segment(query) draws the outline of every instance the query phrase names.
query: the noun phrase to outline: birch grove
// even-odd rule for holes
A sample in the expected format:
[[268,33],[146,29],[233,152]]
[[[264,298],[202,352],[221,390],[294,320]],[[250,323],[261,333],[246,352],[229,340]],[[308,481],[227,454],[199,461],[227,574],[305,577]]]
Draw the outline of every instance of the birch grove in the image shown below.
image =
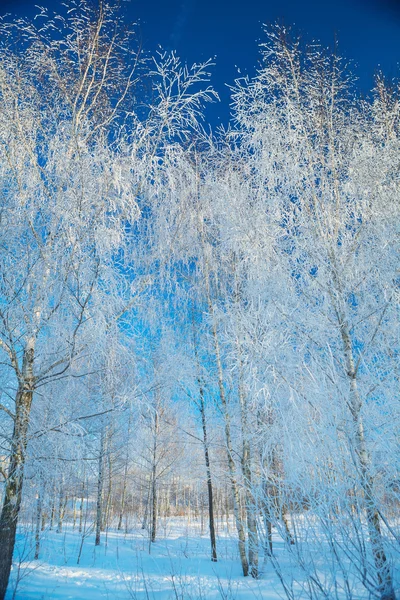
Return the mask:
[[[364,99],[343,60],[315,44],[308,46],[281,27],[268,28],[261,46],[261,65],[254,79],[240,79],[233,84],[231,126],[214,133],[204,122],[205,105],[219,99],[209,82],[212,62],[185,66],[173,51],[150,56],[138,44],[135,27],[126,26],[118,6],[101,2],[96,9],[84,0],[53,16],[41,11],[37,22],[0,22],[4,42],[0,50],[0,436],[1,440],[0,599],[6,598],[17,531],[33,530],[33,560],[39,560],[45,531],[71,529],[79,535],[78,565],[84,545],[106,546],[110,531],[143,530],[148,553],[162,535],[167,536],[170,519],[199,522],[210,539],[210,561],[219,561],[219,531],[234,535],[243,576],[259,579],[269,567],[275,570],[287,600],[364,597],[388,600],[398,599],[400,468],[399,354],[400,86],[379,74],[370,96]],[[292,563],[290,573],[284,570],[272,536],[278,535]]]

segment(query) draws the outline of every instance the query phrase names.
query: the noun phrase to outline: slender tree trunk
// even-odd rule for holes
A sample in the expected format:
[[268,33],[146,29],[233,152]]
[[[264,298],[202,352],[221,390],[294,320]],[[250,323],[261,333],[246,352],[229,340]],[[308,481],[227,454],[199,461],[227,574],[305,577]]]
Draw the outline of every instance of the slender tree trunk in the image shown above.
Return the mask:
[[79,530],[78,528],[79,533],[82,533],[83,517],[84,500],[85,486],[85,480],[83,480],[82,487],[81,497],[80,499],[79,518]]
[[264,554],[264,563],[266,563],[268,558],[271,554],[273,549],[272,530],[272,522],[273,518],[271,514],[271,507],[269,499],[268,481],[263,472],[262,479],[262,500],[261,504],[262,514],[265,531]]
[[27,442],[27,435],[34,388],[33,363],[34,351],[34,342],[31,341],[24,353],[22,372],[22,379],[19,384],[16,396],[14,425],[11,443],[10,459],[7,478],[5,483],[4,496],[0,519],[0,600],[3,600],[5,596],[12,564],[12,560],[15,542],[18,518],[21,504],[25,461]]
[[[200,499],[200,535],[203,536],[204,532],[204,509],[203,494],[201,494]],[[211,528],[210,530],[210,542],[211,540]],[[214,530],[214,536],[215,534],[215,528]],[[212,541],[211,544],[212,546]]]
[[[220,349],[217,328],[211,295],[208,264],[204,246],[205,285],[209,312],[212,319],[212,333],[214,344],[215,357],[218,375],[218,384],[220,401],[224,420],[225,437],[227,450],[227,457],[233,501],[235,519],[238,536],[238,547],[244,577],[247,576],[249,571],[248,561],[246,553],[246,536],[240,512],[240,500],[238,486],[236,478],[236,468],[233,456],[233,446],[232,442],[230,417],[225,392],[223,378],[223,373]],[[203,238],[203,247],[205,243]]]
[[157,440],[159,424],[158,421],[158,411],[155,412],[154,431],[153,458],[152,473],[152,508],[151,515],[152,513],[151,532],[151,542],[155,542],[156,538],[157,524],[157,508],[158,510],[157,501],[157,472],[156,474],[157,466]]
[[151,482],[151,478],[149,481],[149,487],[148,485],[146,500],[145,507],[142,524],[142,530],[146,529],[147,525],[149,508],[150,499],[152,486]]
[[241,422],[243,446],[242,449],[242,467],[245,489],[245,509],[247,521],[248,535],[248,544],[249,566],[252,577],[258,578],[258,542],[257,523],[256,508],[252,488],[252,475],[251,454],[250,443],[248,437],[248,425],[247,418],[248,406],[242,386],[241,381],[239,381],[239,399],[241,411]]
[[170,517],[171,513],[171,509],[170,492],[170,485],[167,485],[165,496],[165,518]]
[[75,495],[73,498],[73,530],[75,530],[77,515],[77,499]]
[[127,487],[127,480],[128,462],[125,463],[124,474],[123,485],[121,499],[121,503],[119,516],[118,527],[117,526],[118,531],[122,531],[122,525],[125,508],[126,495]]
[[233,500],[235,521],[238,535],[238,547],[244,577],[248,575],[249,569],[246,551],[246,536],[240,511],[240,499],[238,486],[236,478],[236,468],[233,456],[233,446],[232,442],[230,417],[226,399],[223,381],[222,367],[216,327],[215,322],[213,325],[213,333],[218,373],[219,392],[221,404],[223,410],[225,435],[228,465]]
[[57,533],[61,533],[63,529],[63,525],[66,509],[66,508],[68,501],[68,497],[60,494],[59,511],[58,518]]
[[227,447],[227,455],[233,501],[234,513],[238,535],[238,544],[243,573],[244,577],[248,575],[249,569],[246,551],[246,537],[240,507],[240,498],[238,486],[236,478],[236,468],[233,456],[233,447],[231,435],[230,416],[228,412],[228,408],[225,401],[224,409],[225,429],[225,435]]
[[95,545],[98,546],[100,545],[101,534],[102,518],[102,500],[104,480],[104,464],[105,442],[105,432],[103,427],[101,431],[100,444],[98,466],[98,481],[97,490],[96,513],[96,530]]
[[223,524],[223,520],[225,516],[226,529],[227,533],[230,533],[230,495],[226,486],[221,492],[220,496],[221,518],[221,527]]
[[[203,439],[203,444],[205,461],[207,482],[208,500],[209,531],[210,535],[211,551],[211,562],[217,562],[216,535],[215,529],[214,514],[213,488],[209,452],[205,407],[204,390],[200,378],[200,372],[198,372],[198,379],[200,402],[200,411],[202,423]],[[198,371],[200,371],[197,347],[195,332],[194,317],[193,319],[193,343],[197,366]],[[201,502],[201,533],[203,530],[203,502]]]
[[67,501],[67,497],[64,494],[64,480],[62,477],[60,485],[59,497],[58,518],[57,533],[61,533],[62,531],[63,523]]
[[126,446],[126,452],[124,470],[123,486],[122,491],[120,511],[118,525],[118,531],[122,530],[122,524],[125,507],[127,484],[128,467],[129,459],[129,450],[128,452],[130,435],[131,425],[131,417],[130,415],[128,425],[128,440]]
[[[268,464],[261,451],[259,457],[263,472],[262,479],[262,488],[263,492],[262,507],[263,519],[266,533],[265,556],[272,552],[272,525],[275,520],[281,520],[284,528],[286,541],[293,545],[295,541],[290,530],[287,512],[287,507],[285,502],[280,502],[279,486],[278,482],[282,481],[282,476],[279,472],[279,468],[277,456],[277,449],[273,446],[271,460]],[[265,424],[273,425],[273,411],[269,408],[267,417],[265,421],[261,418],[260,412],[257,416],[257,425],[260,431]]]
[[292,545],[296,544],[293,536],[290,530],[288,518],[288,511],[287,507],[285,503],[283,503],[281,507],[281,516],[285,531],[286,541]]
[[44,511],[42,511],[41,528],[42,533],[45,529],[46,525],[46,521],[47,513]]
[[199,381],[200,399],[200,409],[202,422],[203,438],[203,442],[205,461],[207,481],[208,499],[209,530],[210,534],[211,552],[211,560],[216,563],[217,561],[216,539],[214,517],[214,512],[213,491],[211,470],[209,454],[206,420],[204,397],[204,391]]
[[111,453],[109,450],[108,455],[108,484],[107,491],[106,508],[104,512],[103,519],[103,531],[107,530],[109,525],[112,509],[112,466]]
[[351,339],[347,323],[344,317],[339,318],[341,335],[343,344],[350,390],[350,407],[355,430],[355,451],[358,462],[358,467],[360,474],[360,483],[364,494],[366,515],[369,537],[377,575],[381,600],[397,600],[394,590],[390,565],[385,553],[382,536],[380,519],[374,496],[374,482],[371,473],[371,463],[365,439],[363,421],[361,413],[362,403],[358,390],[357,375],[353,353]]
[[266,539],[265,548],[264,548],[266,556],[271,553],[272,553],[273,548],[272,531],[272,525],[271,520],[266,518],[266,513],[264,513],[264,519],[266,534]]
[[273,513],[272,517],[281,521],[285,531],[285,540],[292,545],[294,544],[294,539],[290,530],[287,513],[287,507],[284,501],[281,500],[280,487],[282,476],[279,471],[278,459],[277,454],[277,449],[273,447],[272,452],[271,469],[272,475],[269,487],[270,505],[271,503]]
[[38,560],[40,549],[40,535],[44,528],[41,528],[42,522],[42,512],[44,489],[44,485],[42,481],[42,477],[40,477],[39,487],[38,492],[37,499],[36,512],[35,535],[35,550],[34,559]]
[[257,578],[258,576],[258,541],[257,524],[256,509],[252,489],[252,477],[250,463],[250,451],[246,444],[244,444],[243,463],[243,474],[245,482],[245,509],[247,521],[249,550],[249,566],[252,577]]
[[155,542],[156,538],[157,526],[157,493],[156,480],[153,476],[152,485],[152,511],[151,534],[151,542]]
[[55,500],[53,499],[51,504],[50,517],[49,529],[52,530],[53,528],[55,516]]

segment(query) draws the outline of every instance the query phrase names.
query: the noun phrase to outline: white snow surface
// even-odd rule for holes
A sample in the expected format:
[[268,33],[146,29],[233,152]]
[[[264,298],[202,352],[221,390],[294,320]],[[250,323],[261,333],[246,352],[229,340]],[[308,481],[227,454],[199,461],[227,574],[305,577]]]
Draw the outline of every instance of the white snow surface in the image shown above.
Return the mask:
[[94,533],[85,539],[80,564],[76,563],[82,536],[67,525],[64,532],[47,531],[43,536],[39,561],[30,559],[33,548],[28,546],[27,539],[33,547],[33,538],[21,533],[18,538],[11,578],[6,600],[12,599],[19,572],[21,576],[14,600],[54,600],[58,599],[93,600],[105,599],[122,600],[173,600],[244,599],[274,600],[283,596],[281,586],[271,567],[267,567],[260,581],[242,577],[235,536],[225,531],[219,534],[218,541],[219,562],[213,564],[210,559],[210,543],[206,531],[202,536],[196,524],[189,525],[176,518],[160,529],[158,541],[151,545],[150,555],[147,531],[138,529],[128,533],[112,531],[102,535],[101,546],[94,547]]
[[[93,533],[85,538],[79,565],[77,562],[82,536],[68,524],[62,533],[48,531],[42,534],[40,560],[33,560],[34,541],[32,533],[25,531],[19,534],[14,555],[14,563],[6,600],[98,600],[102,599],[123,600],[274,600],[287,597],[271,564],[260,561],[261,575],[258,580],[242,576],[233,523],[229,531],[219,532],[217,545],[219,562],[213,564],[210,559],[210,545],[206,529],[202,535],[198,523],[189,525],[182,519],[174,519],[167,522],[159,531],[159,539],[151,547],[150,554],[147,532],[138,528],[128,533],[120,532],[114,530],[102,535],[101,546],[95,547]],[[296,598],[306,598],[302,585],[304,578],[291,561],[281,539],[274,536],[274,552],[284,572],[290,572]],[[354,595],[354,600],[361,600],[367,598],[365,590]]]

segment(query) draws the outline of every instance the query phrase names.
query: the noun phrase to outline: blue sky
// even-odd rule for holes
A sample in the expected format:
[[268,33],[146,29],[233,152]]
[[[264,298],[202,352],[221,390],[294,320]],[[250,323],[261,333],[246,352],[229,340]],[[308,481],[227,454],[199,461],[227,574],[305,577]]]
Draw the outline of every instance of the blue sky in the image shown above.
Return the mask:
[[[226,123],[229,116],[229,91],[225,84],[232,84],[240,69],[241,74],[254,74],[259,58],[258,43],[263,40],[263,25],[279,20],[287,25],[294,25],[307,41],[319,40],[325,45],[332,45],[336,34],[339,42],[339,52],[354,63],[353,70],[359,79],[359,86],[364,94],[372,87],[374,74],[379,67],[390,77],[398,76],[400,57],[400,0],[239,0],[131,0],[125,7],[130,20],[139,22],[144,47],[150,51],[155,50],[159,44],[165,48],[175,49],[183,59],[192,62],[216,57],[216,65],[213,70],[212,83],[221,96],[222,103],[212,108],[208,116],[214,125],[221,121]],[[0,0],[1,14],[8,12],[24,15],[34,15],[34,4],[55,8],[57,0]]]

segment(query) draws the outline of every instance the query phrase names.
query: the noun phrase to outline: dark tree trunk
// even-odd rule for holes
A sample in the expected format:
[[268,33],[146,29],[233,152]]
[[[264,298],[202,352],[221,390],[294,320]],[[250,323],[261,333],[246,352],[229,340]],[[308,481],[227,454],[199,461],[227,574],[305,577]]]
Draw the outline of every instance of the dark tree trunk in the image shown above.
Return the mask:
[[158,500],[157,495],[157,453],[158,447],[157,447],[159,426],[158,415],[157,411],[155,412],[154,433],[153,458],[152,473],[152,512],[151,533],[151,537],[150,535],[151,542],[155,542],[156,537],[157,525],[157,512],[158,508],[157,504]]
[[44,491],[44,484],[42,481],[42,477],[40,477],[39,487],[38,491],[37,500],[36,513],[35,536],[35,552],[34,559],[38,559],[40,550],[40,532],[44,530],[43,523],[43,516],[42,512]]
[[106,506],[102,521],[103,523],[103,531],[107,531],[111,520],[112,514],[112,476],[111,457],[111,453],[109,450],[108,455],[108,480],[107,495]]
[[[200,377],[200,369],[195,332],[195,322],[193,317],[193,343],[197,366],[198,371],[198,375],[197,379],[199,387],[200,405],[200,411],[202,423],[203,437],[203,442],[205,461],[207,482],[208,498],[208,504],[209,526],[211,549],[211,562],[217,562],[216,537],[214,514],[214,508],[213,491],[211,470],[209,452],[207,432],[207,427],[205,410],[204,391]],[[202,521],[201,526],[203,530],[203,510],[201,512]],[[203,503],[201,508],[203,508]]]
[[208,501],[209,526],[211,547],[211,559],[213,562],[217,562],[216,538],[215,530],[214,515],[213,490],[209,453],[205,412],[204,395],[203,389],[199,381],[200,399],[200,409],[202,421],[203,437],[203,441],[205,460],[207,479]]
[[105,443],[105,433],[103,428],[101,432],[99,455],[98,466],[98,482],[97,491],[96,514],[96,530],[95,545],[98,546],[100,545],[101,532],[102,518],[102,497],[103,493],[104,473],[104,465]]
[[157,528],[157,497],[156,480],[154,477],[152,485],[152,513],[151,536],[151,542],[155,542],[156,538]]
[[[11,448],[10,460],[7,479],[5,483],[4,499],[0,519],[0,600],[4,600],[8,584],[15,542],[18,519],[22,496],[24,468],[27,443],[27,434],[33,394],[32,377],[30,385],[26,380],[19,385],[16,397],[16,410]],[[31,358],[24,356],[24,363]],[[31,369],[29,365],[24,364],[25,368]]]
[[58,533],[62,533],[64,517],[67,503],[68,499],[66,495],[64,495],[64,478],[62,477],[61,479],[59,495],[58,518],[57,530],[55,531]]
[[[85,492],[85,480],[84,478],[82,485],[82,489],[80,501],[79,514],[79,533],[82,533],[83,515],[84,502]],[[84,474],[85,478],[86,474]]]
[[[55,501],[53,496],[52,505],[51,503],[50,518],[49,529],[52,530],[53,528],[55,516]],[[55,492],[55,491],[53,488],[53,492]]]
[[122,525],[125,508],[126,495],[127,485],[127,477],[128,463],[126,462],[124,470],[124,476],[122,492],[121,500],[121,504],[119,518],[117,530],[120,531],[122,530]]
[[145,507],[142,524],[142,530],[145,530],[147,527],[148,518],[149,506],[151,491],[151,481],[149,481],[149,485],[147,494],[146,499]]

